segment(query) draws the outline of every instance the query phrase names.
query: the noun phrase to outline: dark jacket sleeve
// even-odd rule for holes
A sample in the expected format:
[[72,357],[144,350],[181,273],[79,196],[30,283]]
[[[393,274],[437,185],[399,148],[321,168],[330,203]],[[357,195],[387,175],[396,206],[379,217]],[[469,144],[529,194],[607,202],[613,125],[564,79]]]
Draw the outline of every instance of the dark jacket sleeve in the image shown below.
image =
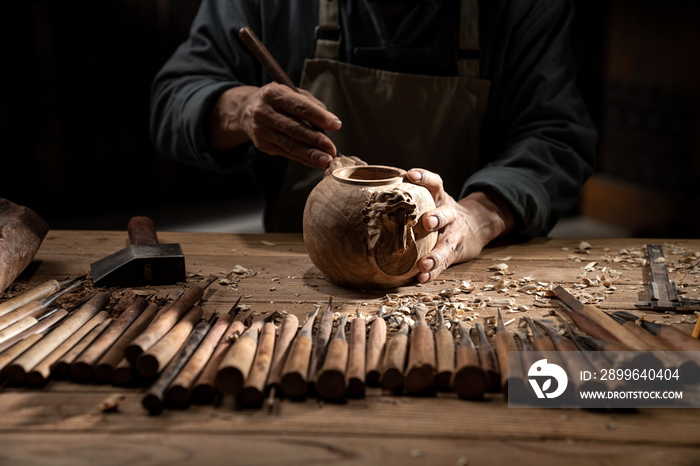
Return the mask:
[[481,157],[485,162],[480,170],[468,179],[464,186],[463,195],[490,186],[509,203],[516,218],[516,233],[535,236],[547,233],[562,214],[574,207],[581,187],[594,169],[597,134],[591,122],[585,105],[575,85],[575,66],[569,43],[569,31],[573,10],[570,1],[560,0],[546,1],[538,0],[533,2],[504,2],[522,11],[500,17],[509,18],[494,35],[495,51],[489,58],[492,62],[483,64],[493,73],[490,100],[482,131]]
[[218,154],[208,149],[204,129],[208,110],[225,90],[244,84],[259,84],[260,70],[237,37],[238,30],[246,25],[258,30],[260,24],[259,13],[251,5],[255,2],[213,0],[204,0],[192,25],[189,39],[178,48],[156,77],[151,90],[150,127],[152,142],[161,154],[188,164],[221,172],[231,172],[243,167],[247,161],[247,154],[250,144],[244,144],[233,150]]

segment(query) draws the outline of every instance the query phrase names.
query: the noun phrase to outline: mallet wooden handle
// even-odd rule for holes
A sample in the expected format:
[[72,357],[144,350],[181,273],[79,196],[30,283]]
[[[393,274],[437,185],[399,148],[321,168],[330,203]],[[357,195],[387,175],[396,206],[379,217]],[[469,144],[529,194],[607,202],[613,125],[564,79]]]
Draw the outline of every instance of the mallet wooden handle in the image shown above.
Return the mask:
[[297,332],[299,323],[298,318],[292,314],[287,314],[283,320],[278,335],[273,357],[267,382],[267,386],[277,386],[281,383],[282,370],[290,349],[292,341]]
[[60,309],[48,317],[43,319],[33,326],[6,340],[0,344],[0,352],[3,352],[17,343],[30,336],[35,334],[44,332],[52,327],[63,319],[69,314],[65,309]]
[[451,380],[455,365],[455,349],[454,339],[451,332],[445,328],[441,328],[435,334],[435,352],[437,360],[435,383],[440,390],[448,391],[451,387]]
[[276,327],[271,321],[264,324],[260,337],[254,361],[244,385],[241,395],[241,401],[247,405],[256,406],[261,405],[263,401],[266,382],[270,368],[275,347]]
[[366,358],[366,323],[364,318],[360,317],[356,317],[351,323],[350,328],[350,334],[347,373],[347,395],[351,397],[363,397],[365,393],[365,384],[366,372],[365,368]]
[[215,384],[218,390],[225,394],[238,394],[242,391],[244,383],[251,369],[257,348],[260,327],[261,322],[256,322],[234,343],[228,351],[220,364],[216,378]]
[[43,333],[35,333],[20,341],[4,352],[0,353],[0,373],[9,364],[21,354],[32,346],[43,337]]
[[406,333],[398,332],[388,342],[384,353],[379,382],[382,388],[388,390],[395,390],[401,387],[403,383],[403,374],[406,361],[406,356],[408,340],[408,336]]
[[78,354],[87,347],[87,345],[101,333],[112,320],[106,311],[101,311],[91,319],[77,331],[67,339],[31,370],[27,375],[27,384],[31,386],[40,386],[46,383],[53,370],[54,364],[63,356],[74,348],[76,348],[74,354]]
[[20,295],[10,299],[0,304],[0,317],[5,315],[31,302],[45,298],[59,291],[60,285],[57,280],[49,280]]
[[71,374],[74,379],[78,381],[87,381],[93,378],[94,374],[93,368],[106,351],[114,344],[123,333],[138,317],[148,306],[148,301],[142,297],[137,297],[130,306],[121,313],[117,319],[113,321],[107,330],[103,333],[76,359],[71,363]]
[[99,381],[106,382],[112,380],[112,372],[117,365],[124,359],[126,349],[131,342],[144,331],[151,322],[159,309],[159,303],[151,303],[146,308],[136,319],[119,337],[98,361],[94,369],[95,376]]
[[109,301],[110,294],[107,292],[103,292],[97,294],[85,304],[72,313],[68,318],[31,348],[14,361],[7,369],[7,376],[10,381],[17,384],[23,383],[26,379],[26,374],[30,371],[62,343],[72,335],[104,307]]
[[176,406],[184,407],[189,403],[193,385],[209,360],[225,332],[233,320],[232,316],[225,314],[218,318],[216,322],[211,328],[194,353],[167,389],[166,398]]
[[407,392],[411,394],[418,394],[424,392],[433,386],[435,378],[435,368],[436,362],[434,337],[427,325],[419,324],[414,327],[411,333],[407,366],[404,375],[403,385]]
[[128,346],[125,353],[130,362],[134,363],[141,354],[147,351],[154,345],[167,333],[173,328],[176,324],[204,295],[204,288],[198,285],[194,285],[168,307],[169,308],[154,320],[149,327]]
[[129,240],[131,245],[157,245],[158,241],[154,223],[150,218],[142,216],[131,217],[128,223],[127,229]]
[[368,386],[379,386],[379,381],[381,373],[383,352],[385,347],[387,335],[386,323],[383,318],[377,317],[371,324],[367,342],[366,361],[366,367],[367,371],[366,378],[366,382]]
[[22,319],[7,327],[0,332],[0,343],[5,341],[14,336],[36,324],[38,322],[37,318],[33,316],[29,316]]
[[158,379],[150,388],[142,400],[142,405],[152,414],[156,414],[162,411],[164,404],[164,393],[171,382],[185,365],[205,337],[211,326],[208,322],[199,322],[188,336],[186,340],[179,350],[178,354],[171,360],[163,371]]
[[138,373],[143,377],[150,378],[162,371],[180,349],[194,328],[201,319],[203,312],[201,306],[193,306],[189,312],[162,338],[146,352],[142,354],[137,358],[135,366]]

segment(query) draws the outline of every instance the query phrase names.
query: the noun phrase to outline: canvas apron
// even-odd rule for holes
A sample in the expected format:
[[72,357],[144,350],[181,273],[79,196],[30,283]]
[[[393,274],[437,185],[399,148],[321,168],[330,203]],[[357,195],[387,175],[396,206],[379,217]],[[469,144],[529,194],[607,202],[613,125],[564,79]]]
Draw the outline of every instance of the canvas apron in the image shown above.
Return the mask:
[[[343,155],[356,156],[369,164],[386,165],[406,169],[423,168],[439,174],[443,179],[446,191],[457,199],[460,195],[463,183],[479,167],[479,133],[487,104],[490,82],[479,78],[478,0],[461,0],[458,63],[459,76],[439,77],[398,73],[366,68],[338,61],[342,31],[338,41],[317,39],[315,59],[306,59],[300,85],[324,103],[343,123],[341,130],[326,133]],[[309,193],[323,177],[324,170],[311,168],[290,160],[279,198],[267,223],[269,231],[301,231],[303,209]],[[319,0],[319,30],[339,31],[339,0]]]

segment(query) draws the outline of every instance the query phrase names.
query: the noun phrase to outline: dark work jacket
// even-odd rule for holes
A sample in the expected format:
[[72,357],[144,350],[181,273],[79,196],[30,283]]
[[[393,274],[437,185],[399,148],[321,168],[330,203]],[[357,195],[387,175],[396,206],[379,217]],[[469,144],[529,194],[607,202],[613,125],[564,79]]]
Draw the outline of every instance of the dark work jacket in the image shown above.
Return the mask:
[[[456,199],[489,186],[501,195],[510,206],[516,218],[516,233],[533,236],[547,233],[561,216],[575,205],[581,187],[594,168],[596,133],[575,83],[575,66],[569,45],[569,29],[573,11],[571,0],[491,0],[480,2],[480,77],[491,81],[489,103],[481,131],[480,168],[475,174],[465,173],[462,193],[451,193]],[[304,60],[315,56],[314,30],[318,22],[318,2],[309,0],[203,0],[188,40],[179,47],[153,81],[151,101],[151,138],[160,153],[186,163],[226,173],[249,168],[267,197],[267,213],[277,198],[288,160],[261,153],[250,142],[223,153],[208,148],[207,115],[221,93],[237,85],[265,85],[272,80],[238,38],[238,30],[245,25],[253,29],[295,84],[300,81]],[[361,0],[341,1],[340,18],[342,33],[340,60],[362,66],[398,72],[442,76],[458,75],[455,59],[460,1],[452,0],[381,4]],[[462,157],[467,154],[441,154],[441,156]],[[399,53],[383,53],[384,47]]]

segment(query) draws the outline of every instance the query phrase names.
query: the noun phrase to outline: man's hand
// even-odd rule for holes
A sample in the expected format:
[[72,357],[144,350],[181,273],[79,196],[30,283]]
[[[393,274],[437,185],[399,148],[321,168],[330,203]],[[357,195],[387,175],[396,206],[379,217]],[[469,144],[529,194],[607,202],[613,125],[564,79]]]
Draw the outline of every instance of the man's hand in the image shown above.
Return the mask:
[[477,256],[490,241],[510,231],[514,224],[513,216],[505,202],[492,190],[472,193],[458,202],[444,191],[442,179],[437,174],[421,169],[413,169],[407,172],[407,179],[416,184],[426,187],[431,193],[436,204],[436,209],[427,212],[420,218],[426,231],[438,231],[438,239],[435,248],[418,261],[418,266],[420,271],[416,278],[418,282],[423,283],[433,280],[450,265],[467,261]]
[[221,94],[209,116],[209,121],[212,147],[217,150],[227,150],[249,141],[253,142],[258,149],[269,154],[283,156],[315,168],[327,168],[336,153],[335,146],[326,135],[310,127],[306,122],[311,123],[321,129],[331,131],[340,129],[341,123],[337,117],[326,109],[325,105],[305,90],[296,93],[288,87],[275,83],[271,83],[262,87],[242,86],[230,89]]

